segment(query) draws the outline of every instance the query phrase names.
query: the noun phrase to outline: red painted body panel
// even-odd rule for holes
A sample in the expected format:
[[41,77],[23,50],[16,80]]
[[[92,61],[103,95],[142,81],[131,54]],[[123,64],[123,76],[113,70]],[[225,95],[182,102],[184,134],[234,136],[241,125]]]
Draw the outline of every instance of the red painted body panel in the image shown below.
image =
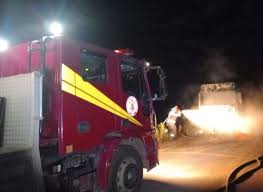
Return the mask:
[[[115,115],[104,110],[90,103],[79,98],[75,97],[63,92],[62,95],[62,110],[63,114],[61,132],[61,141],[59,149],[60,149],[60,153],[64,153],[65,146],[73,144],[73,151],[88,151],[100,145],[103,141],[104,137],[107,132],[115,129],[115,121],[116,117]],[[96,88],[115,101],[116,97],[115,90],[116,84],[114,71],[115,65],[112,58],[112,52],[92,46],[88,44],[79,43],[78,45],[75,41],[67,41],[62,43],[62,60],[61,62],[65,64],[75,71],[76,73],[80,74],[80,62],[79,58],[81,49],[86,49],[107,56],[107,60],[106,64],[107,68],[107,78],[106,82],[93,84]],[[77,129],[78,122],[89,122],[90,127],[90,131],[87,133],[80,133]],[[64,143],[62,145],[62,139]]]
[[[157,153],[157,145],[152,135],[150,115],[146,117],[142,111],[142,99],[137,97],[139,110],[135,117],[143,126],[141,127],[131,123],[128,128],[123,126],[122,118],[79,98],[69,94],[61,90],[61,69],[62,63],[66,65],[80,75],[80,50],[84,48],[92,52],[102,54],[107,57],[106,67],[107,75],[107,80],[104,82],[92,84],[126,111],[126,101],[129,96],[122,88],[120,69],[120,62],[122,55],[109,50],[92,45],[75,41],[61,39],[47,41],[46,64],[44,86],[44,101],[43,105],[44,109],[43,115],[44,115],[43,127],[40,142],[44,146],[58,144],[58,153],[62,155],[66,152],[66,145],[73,145],[73,152],[87,152],[102,146],[106,146],[111,149],[104,151],[101,155],[101,160],[99,166],[98,176],[101,184],[106,187],[107,177],[109,170],[108,164],[113,154],[117,149],[121,139],[134,138],[138,138],[144,143],[150,168],[154,166],[158,160]],[[0,54],[0,77],[9,76],[29,72],[28,57],[28,44],[24,43],[11,48],[8,52]],[[40,52],[32,52],[32,70],[40,70]],[[90,129],[87,133],[80,133],[77,128],[79,122],[88,122]],[[121,133],[122,137],[114,140],[105,140],[105,135],[115,131]],[[145,83],[147,90],[147,94],[151,96],[148,83],[146,78]],[[153,105],[150,101],[150,112],[154,113]],[[36,49],[38,45],[34,45]],[[144,76],[146,77],[145,71]]]
[[27,43],[23,43],[13,47],[13,48],[6,51],[7,52],[0,53],[0,77],[3,77],[15,75],[28,72],[28,56],[27,49],[28,45]]

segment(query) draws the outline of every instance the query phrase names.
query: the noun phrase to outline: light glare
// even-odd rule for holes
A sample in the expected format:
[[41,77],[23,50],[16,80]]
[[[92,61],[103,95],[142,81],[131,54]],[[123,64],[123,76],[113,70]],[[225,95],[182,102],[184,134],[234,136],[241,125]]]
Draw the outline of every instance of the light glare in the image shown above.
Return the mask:
[[182,112],[187,119],[192,123],[201,129],[202,131],[210,133],[230,133],[228,134],[237,133],[248,133],[249,131],[248,129],[249,123],[248,119],[239,115],[238,112],[233,109],[231,109],[231,106],[221,106],[213,105],[211,106],[203,106],[198,109],[187,110],[183,110]]
[[6,51],[8,48],[8,41],[4,39],[0,38],[0,52]]
[[146,61],[145,63],[146,67],[150,67],[150,62]]
[[150,178],[152,179],[157,178],[161,180],[164,179],[173,179],[178,178],[176,179],[182,178],[186,179],[187,178],[192,179],[198,176],[198,173],[195,172],[187,167],[184,167],[181,165],[172,164],[171,162],[165,162],[156,167],[149,172],[144,171],[144,174],[145,178]]
[[63,28],[61,24],[57,22],[53,22],[52,24],[51,22],[49,29],[51,33],[55,36],[60,36],[62,34],[63,30]]

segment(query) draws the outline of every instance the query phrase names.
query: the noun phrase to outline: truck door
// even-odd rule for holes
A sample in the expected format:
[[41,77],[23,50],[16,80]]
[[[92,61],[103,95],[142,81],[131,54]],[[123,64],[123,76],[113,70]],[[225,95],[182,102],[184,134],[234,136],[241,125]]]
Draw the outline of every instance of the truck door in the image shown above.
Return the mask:
[[119,70],[120,74],[119,79],[119,84],[120,90],[118,95],[118,99],[121,105],[126,110],[129,115],[136,119],[139,123],[134,123],[127,119],[120,119],[119,126],[120,124],[121,129],[146,128],[151,128],[150,117],[151,108],[150,103],[150,94],[147,88],[145,78],[144,65],[137,60],[130,57],[123,56],[119,60]]
[[[114,129],[115,125],[115,115],[110,110],[108,99],[116,100],[113,86],[115,79],[112,66],[113,62],[111,53],[109,53],[93,49],[88,46],[83,45],[79,46],[72,46],[68,46],[68,51],[72,51],[66,55],[64,54],[64,63],[68,65],[62,66],[62,73],[63,73],[63,67],[65,68],[64,72],[70,75],[74,76],[74,82],[68,82],[63,78],[63,74],[62,75],[62,83],[65,84],[63,92],[63,133],[64,152],[73,152],[89,150],[99,145],[102,141],[106,132],[111,129]],[[74,55],[74,60],[72,59],[72,55]]]

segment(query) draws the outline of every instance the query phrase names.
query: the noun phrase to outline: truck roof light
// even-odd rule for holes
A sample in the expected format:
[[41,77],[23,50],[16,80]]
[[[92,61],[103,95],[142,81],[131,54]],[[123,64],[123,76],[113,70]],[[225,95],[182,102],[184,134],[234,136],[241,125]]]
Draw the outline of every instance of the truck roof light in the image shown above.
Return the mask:
[[0,38],[0,52],[3,52],[7,50],[9,46],[8,41],[4,39]]
[[55,36],[61,36],[63,31],[63,28],[61,23],[57,22],[52,22],[49,27],[49,31]]

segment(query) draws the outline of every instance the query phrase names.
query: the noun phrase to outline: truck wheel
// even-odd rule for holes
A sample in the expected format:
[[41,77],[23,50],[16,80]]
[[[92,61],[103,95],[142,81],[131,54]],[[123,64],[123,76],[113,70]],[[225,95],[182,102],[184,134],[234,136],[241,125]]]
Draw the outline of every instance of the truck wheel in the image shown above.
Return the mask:
[[111,171],[110,170],[109,186],[110,192],[135,192],[139,191],[142,181],[143,173],[143,169],[142,162],[138,153],[138,152],[131,147],[127,146],[122,146],[117,153],[112,162]]

